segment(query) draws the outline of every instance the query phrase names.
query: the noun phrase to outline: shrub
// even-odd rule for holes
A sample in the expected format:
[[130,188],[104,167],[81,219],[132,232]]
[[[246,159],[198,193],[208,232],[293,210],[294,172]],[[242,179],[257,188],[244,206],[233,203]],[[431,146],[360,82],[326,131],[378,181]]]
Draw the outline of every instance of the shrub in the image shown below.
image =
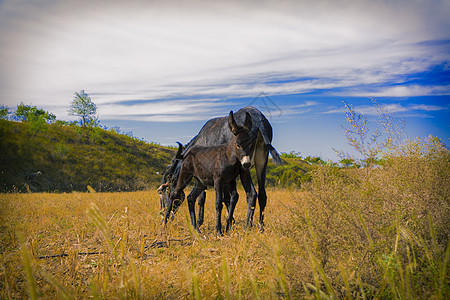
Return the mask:
[[404,127],[405,129],[405,120],[398,121],[389,113],[373,98],[372,103],[378,114],[378,119],[375,126],[369,126],[369,121],[367,115],[358,113],[353,107],[353,105],[344,101],[345,113],[345,117],[347,122],[347,126],[342,126],[348,143],[357,154],[351,154],[338,150],[334,149],[342,159],[357,161],[359,159],[362,165],[368,168],[372,167],[378,160],[380,155],[382,155],[386,150],[395,149],[398,145],[402,143],[405,136]]
[[[310,278],[306,285],[306,291],[318,295],[324,295],[352,298],[359,297],[392,298],[446,298],[450,293],[448,285],[440,283],[449,280],[447,271],[450,249],[449,241],[450,227],[450,189],[448,184],[450,177],[450,152],[441,141],[431,136],[425,139],[416,139],[408,142],[385,155],[383,168],[363,170],[322,167],[313,171],[312,181],[304,186],[305,196],[293,210],[292,220],[295,229],[289,231],[294,240],[293,245],[303,245],[304,252],[308,253],[310,272]],[[286,263],[293,266],[292,270],[308,267],[304,262],[291,261]]]

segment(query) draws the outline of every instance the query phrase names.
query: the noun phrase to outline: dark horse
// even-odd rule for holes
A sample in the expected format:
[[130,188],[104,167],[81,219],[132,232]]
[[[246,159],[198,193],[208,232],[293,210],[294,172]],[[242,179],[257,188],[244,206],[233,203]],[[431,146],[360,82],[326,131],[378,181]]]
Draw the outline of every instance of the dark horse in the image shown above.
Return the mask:
[[[243,169],[248,169],[251,165],[251,146],[249,132],[252,127],[251,115],[247,112],[243,127],[236,125],[232,110],[229,115],[228,122],[230,129],[234,136],[229,144],[225,144],[213,146],[193,146],[182,156],[178,153],[178,158],[182,160],[181,167],[175,189],[170,194],[167,208],[165,216],[165,224],[166,224],[172,210],[173,200],[178,197],[179,198],[184,189],[189,183],[194,176],[197,181],[194,188],[187,198],[191,221],[192,226],[198,231],[195,212],[195,201],[199,194],[203,192],[209,186],[214,186],[216,197],[216,229],[218,235],[222,235],[221,217],[224,189],[231,194],[226,230],[230,229],[233,218],[233,213],[239,196],[236,190],[236,177],[241,173]],[[180,143],[180,150],[182,146]]]
[[[247,196],[248,209],[247,220],[247,226],[251,228],[257,197],[260,208],[260,215],[259,222],[262,230],[264,223],[264,211],[267,201],[267,197],[265,189],[266,170],[269,151],[275,163],[281,164],[281,160],[275,148],[271,145],[272,139],[272,127],[266,118],[260,111],[253,107],[245,107],[235,113],[234,117],[238,125],[242,127],[247,113],[251,116],[252,127],[249,133],[249,146],[251,150],[251,167],[255,165],[258,182],[258,193],[257,193],[252,181],[249,169],[242,169],[239,175]],[[179,156],[183,156],[191,147],[198,146],[214,146],[218,145],[229,144],[234,136],[228,125],[228,117],[210,119],[202,128],[196,137],[191,140]],[[182,160],[175,157],[165,172],[160,190],[167,189],[174,190],[181,167]],[[205,192],[200,194],[199,203],[200,208],[199,215],[199,225],[203,220],[203,212],[202,208],[205,201]],[[161,201],[162,209],[164,209],[168,200],[168,193],[162,191]],[[179,201],[175,202],[172,210],[175,212],[184,199],[184,194],[179,194]],[[228,207],[227,201],[229,201],[229,192],[225,188],[224,195],[224,200]]]

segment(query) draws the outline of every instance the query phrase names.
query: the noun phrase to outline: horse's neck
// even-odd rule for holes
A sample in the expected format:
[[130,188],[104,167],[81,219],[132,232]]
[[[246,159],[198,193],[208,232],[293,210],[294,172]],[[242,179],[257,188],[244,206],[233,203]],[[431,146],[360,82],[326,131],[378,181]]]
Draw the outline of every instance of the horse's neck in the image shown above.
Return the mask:
[[229,144],[224,148],[228,161],[229,164],[234,164],[237,162],[239,162],[239,158],[238,154],[236,150],[236,141],[234,137]]

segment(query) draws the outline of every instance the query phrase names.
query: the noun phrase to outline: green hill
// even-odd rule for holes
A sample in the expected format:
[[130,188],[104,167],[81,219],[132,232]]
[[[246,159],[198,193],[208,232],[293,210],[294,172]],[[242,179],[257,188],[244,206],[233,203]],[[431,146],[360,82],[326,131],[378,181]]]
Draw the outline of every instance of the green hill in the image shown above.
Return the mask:
[[[65,125],[60,122],[52,125],[44,123],[37,126],[31,122],[16,122],[0,120],[0,192],[59,192],[86,191],[89,185],[97,191],[132,191],[153,188],[160,184],[161,174],[169,163],[175,153],[175,149],[149,144],[131,137],[96,127],[82,127],[71,125]],[[283,165],[279,166],[272,164],[270,160],[267,169],[267,186],[288,187],[300,187],[301,183],[310,179],[312,167],[300,158],[290,155],[282,154]],[[256,185],[257,181],[254,168],[251,173]]]
[[44,191],[55,192],[86,191],[88,185],[98,191],[115,191],[138,190],[155,187],[160,181],[161,177],[159,173],[164,171],[176,151],[169,148],[151,144],[111,131],[107,131],[100,128],[87,128],[57,124],[41,124],[40,128],[33,128],[33,124],[28,122],[15,122],[0,120],[0,192],[19,191],[25,191],[39,192]]
[[[311,180],[312,175],[311,171],[316,167],[314,167],[302,159],[298,157],[288,157],[289,156],[283,153],[281,156],[283,163],[282,165],[275,165],[269,160],[266,173],[266,185],[269,186],[293,188],[299,188],[301,184],[307,181]],[[253,178],[257,178],[254,175]]]

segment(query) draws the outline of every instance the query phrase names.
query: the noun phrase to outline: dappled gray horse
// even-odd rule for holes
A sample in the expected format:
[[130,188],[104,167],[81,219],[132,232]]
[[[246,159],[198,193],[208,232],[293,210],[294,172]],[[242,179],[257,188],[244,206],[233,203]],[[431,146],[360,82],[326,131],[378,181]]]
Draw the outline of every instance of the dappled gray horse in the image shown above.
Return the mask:
[[[271,125],[264,115],[254,107],[245,107],[234,113],[234,117],[238,126],[243,126],[247,112],[251,117],[253,126],[249,132],[249,146],[251,150],[251,167],[255,166],[258,183],[258,193],[257,193],[251,178],[249,169],[245,169],[240,172],[240,179],[246,193],[248,206],[247,221],[247,226],[251,228],[256,204],[256,199],[258,199],[260,210],[260,216],[259,220],[260,228],[263,229],[264,221],[264,211],[267,201],[267,197],[265,189],[266,170],[269,151],[275,163],[281,164],[281,160],[275,148],[271,145],[273,134]],[[229,144],[233,138],[233,134],[229,128],[228,121],[228,117],[221,117],[209,120],[202,128],[196,137],[193,138],[186,146],[181,155],[182,157],[192,146],[211,146]],[[181,165],[182,160],[175,157],[172,162],[168,167],[164,175],[160,190],[168,189],[173,190],[176,185]],[[202,208],[205,201],[205,195],[204,192],[200,194],[199,202],[200,209],[199,214],[199,223],[203,221],[203,213]],[[175,202],[171,211],[175,212],[184,199],[184,195],[179,195],[179,201]],[[161,204],[165,207],[168,200],[168,195],[162,191],[162,199]],[[228,197],[224,197],[226,203]]]

